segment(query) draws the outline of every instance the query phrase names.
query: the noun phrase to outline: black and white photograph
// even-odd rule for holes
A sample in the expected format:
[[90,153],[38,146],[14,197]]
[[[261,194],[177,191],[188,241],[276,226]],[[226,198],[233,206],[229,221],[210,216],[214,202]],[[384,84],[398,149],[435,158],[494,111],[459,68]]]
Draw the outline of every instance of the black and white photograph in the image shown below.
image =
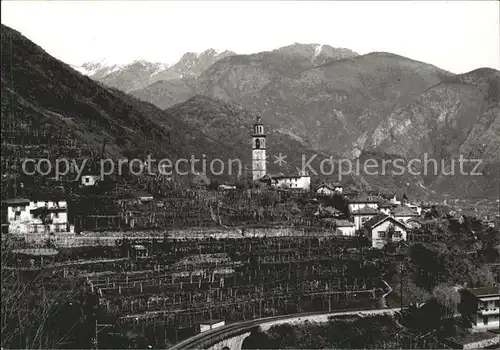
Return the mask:
[[1,349],[198,349],[221,350],[266,349],[498,349],[500,345],[500,1],[319,1],[3,0],[1,10]]

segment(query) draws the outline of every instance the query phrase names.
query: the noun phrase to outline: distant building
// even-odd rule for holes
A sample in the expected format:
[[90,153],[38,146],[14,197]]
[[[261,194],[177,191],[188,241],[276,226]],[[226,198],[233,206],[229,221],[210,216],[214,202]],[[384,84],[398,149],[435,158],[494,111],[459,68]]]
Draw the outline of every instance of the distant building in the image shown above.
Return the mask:
[[461,303],[460,307],[462,315],[471,322],[473,329],[498,329],[500,325],[499,315],[500,305],[500,291],[499,287],[485,287],[481,288],[476,288],[464,289],[460,291],[461,297]]
[[218,186],[218,189],[221,190],[235,190],[236,188],[236,186],[234,185],[230,185],[222,184]]
[[393,216],[399,221],[406,223],[411,219],[417,219],[419,216],[419,214],[408,207],[404,206],[400,206],[395,208],[392,210],[392,216]]
[[99,175],[92,174],[88,174],[86,175],[82,175],[81,178],[81,182],[82,186],[92,186],[96,185],[99,181],[100,177]]
[[341,184],[339,183],[323,183],[316,188],[316,193],[320,194],[325,195],[331,196],[335,194],[342,194],[343,188]]
[[377,248],[383,248],[387,242],[398,242],[407,240],[407,226],[393,217],[392,217],[382,213],[374,217],[364,223],[363,228],[366,236],[372,243],[372,247]]
[[369,207],[374,209],[378,209],[378,205],[379,201],[378,199],[374,197],[364,196],[358,196],[360,197],[353,198],[348,201],[349,210],[352,214],[352,212],[360,209],[365,207]]
[[148,255],[148,251],[146,247],[142,245],[134,245],[132,246],[133,252],[135,257],[147,257]]
[[364,223],[380,213],[380,211],[368,206],[366,206],[351,212],[351,215],[354,219],[354,223],[356,230],[358,230],[362,228]]
[[354,223],[351,222],[347,220],[335,220],[335,225],[337,230],[341,231],[343,236],[353,236],[355,235],[355,231],[356,229]]
[[291,176],[282,175],[282,176],[271,177],[272,179],[272,186],[276,188],[283,189],[297,189],[309,191],[310,190],[311,180],[310,176],[305,175],[301,175]]
[[3,218],[8,225],[8,232],[17,234],[44,233],[67,232],[69,228],[67,212],[67,202],[63,199],[57,199],[41,201],[39,200],[32,200],[24,198],[18,198],[6,200],[2,203],[7,209],[5,212],[6,217]]

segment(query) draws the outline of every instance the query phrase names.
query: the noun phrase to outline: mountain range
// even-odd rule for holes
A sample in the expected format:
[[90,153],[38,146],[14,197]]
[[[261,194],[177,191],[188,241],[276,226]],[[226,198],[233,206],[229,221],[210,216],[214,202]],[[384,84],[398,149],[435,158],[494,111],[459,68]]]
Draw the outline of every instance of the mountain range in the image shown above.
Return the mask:
[[96,62],[87,62],[79,66],[72,66],[77,70],[82,73],[111,87],[114,87],[126,92],[142,89],[158,81],[188,78],[197,76],[216,61],[235,54],[234,52],[228,51],[219,52],[213,49],[209,49],[201,53],[189,52],[183,55],[179,61],[172,65],[156,62],[150,62],[143,60],[137,60],[127,64],[113,64],[108,62],[104,59]]
[[[398,157],[407,159],[427,157],[448,161],[462,154],[467,158],[482,158],[485,177],[460,176],[455,177],[408,175],[396,179],[388,175],[360,175],[350,178],[355,185],[375,190],[390,190],[403,187],[417,192],[475,197],[497,197],[500,156],[499,70],[481,68],[465,74],[456,75],[434,66],[390,53],[378,52],[360,55],[350,50],[317,44],[295,44],[269,51],[246,55],[208,50],[201,54],[187,53],[174,65],[139,61],[123,66],[89,63],[75,69],[55,59],[17,32],[2,25],[2,68],[2,116],[10,110],[17,111],[18,118],[45,119],[56,126],[62,124],[77,136],[97,145],[104,138],[109,139],[110,151],[118,155],[139,150],[179,156],[190,153],[208,153],[214,156],[238,157],[249,162],[251,125],[256,115],[261,115],[269,130],[274,153],[283,152],[300,159],[299,154],[315,154],[354,159]],[[99,128],[88,128],[88,118],[97,124]],[[9,58],[10,41],[17,47]],[[38,82],[27,88],[23,87],[26,82]],[[289,172],[297,165],[289,163]],[[78,73],[86,72],[91,79]]]

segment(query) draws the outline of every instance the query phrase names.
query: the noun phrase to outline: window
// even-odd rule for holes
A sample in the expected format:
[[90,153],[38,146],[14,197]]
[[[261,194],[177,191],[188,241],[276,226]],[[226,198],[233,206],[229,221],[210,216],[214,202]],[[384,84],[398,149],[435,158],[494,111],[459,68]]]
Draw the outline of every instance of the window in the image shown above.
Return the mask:
[[385,238],[386,234],[385,232],[379,232],[379,237],[381,238]]
[[59,213],[57,212],[54,213],[54,218],[59,218]]
[[85,177],[85,183],[90,183],[90,178],[89,177]]

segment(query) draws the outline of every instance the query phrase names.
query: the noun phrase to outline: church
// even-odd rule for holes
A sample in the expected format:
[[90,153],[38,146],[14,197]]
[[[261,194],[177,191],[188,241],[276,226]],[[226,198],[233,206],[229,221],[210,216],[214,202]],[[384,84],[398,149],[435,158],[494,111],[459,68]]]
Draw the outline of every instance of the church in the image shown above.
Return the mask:
[[311,178],[306,174],[289,175],[289,176],[281,174],[273,175],[267,173],[267,161],[266,157],[267,137],[264,131],[264,126],[261,121],[261,117],[258,115],[256,121],[253,126],[252,141],[252,177],[253,181],[259,181],[273,187],[281,189],[287,189],[310,190]]

